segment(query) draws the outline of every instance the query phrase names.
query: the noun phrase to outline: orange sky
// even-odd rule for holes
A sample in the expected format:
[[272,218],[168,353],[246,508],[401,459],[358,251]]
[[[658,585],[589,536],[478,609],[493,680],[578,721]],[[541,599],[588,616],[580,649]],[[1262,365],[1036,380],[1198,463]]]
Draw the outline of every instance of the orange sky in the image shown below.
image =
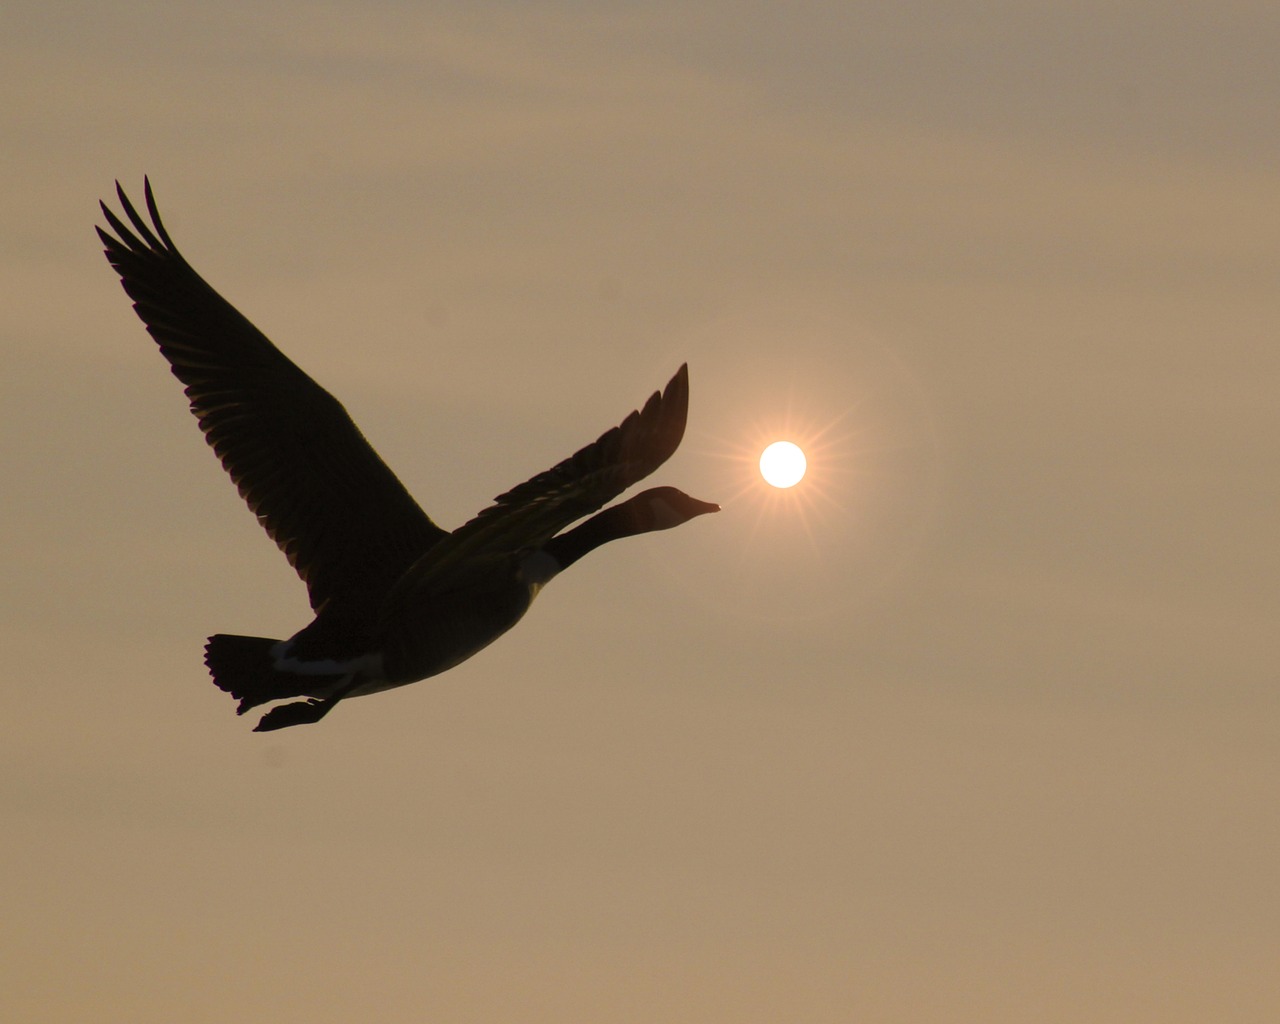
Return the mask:
[[[0,637],[5,663],[0,1020],[508,1022],[1256,1022],[1280,1015],[1280,714],[1276,512],[1280,505],[1280,208],[1276,14],[1259,4],[778,6],[768,15],[734,5],[309,4],[37,5],[21,0],[0,15],[0,133],[4,146],[0,263],[5,571]],[[434,519],[449,527],[614,424],[688,359],[693,400],[685,446],[653,479],[725,505],[721,515],[600,550],[552,584],[517,630],[445,677],[343,706],[317,726],[257,736],[204,675],[200,647],[212,631],[287,635],[308,621],[304,589],[235,496],[103,258],[92,229],[117,177],[137,195],[145,172],[184,255],[286,352],[336,394]],[[811,475],[794,495],[770,494],[751,474],[758,449],[786,430],[810,446]]]

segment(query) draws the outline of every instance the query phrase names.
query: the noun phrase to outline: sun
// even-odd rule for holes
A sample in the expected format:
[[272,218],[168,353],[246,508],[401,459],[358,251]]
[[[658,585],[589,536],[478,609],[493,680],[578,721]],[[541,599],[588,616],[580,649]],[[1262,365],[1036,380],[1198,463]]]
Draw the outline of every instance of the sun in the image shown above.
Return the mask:
[[805,475],[807,467],[806,457],[802,449],[792,441],[777,441],[768,445],[760,456],[759,463],[760,472],[767,483],[776,488],[781,489],[791,488],[800,482]]

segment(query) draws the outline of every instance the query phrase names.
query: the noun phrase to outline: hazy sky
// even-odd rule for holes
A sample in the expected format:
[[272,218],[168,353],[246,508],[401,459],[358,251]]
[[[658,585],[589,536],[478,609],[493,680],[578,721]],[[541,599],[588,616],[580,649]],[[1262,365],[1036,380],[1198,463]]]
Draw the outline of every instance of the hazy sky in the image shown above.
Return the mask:
[[[1280,538],[1280,120],[1275,3],[540,4],[15,3],[0,12],[0,310],[4,576],[0,625],[7,689],[0,757],[0,1019],[57,1022],[657,1022],[1258,1022],[1280,1019]],[[92,229],[117,177],[136,195],[149,174],[171,233],[196,268],[345,404],[431,516],[448,527],[613,425],[688,359],[693,400],[685,446],[653,479],[725,504],[721,515],[602,549],[553,584],[513,633],[445,677],[341,706],[321,724],[262,736],[206,678],[200,648],[212,631],[286,636],[308,620],[304,589],[234,494],[102,256]],[[750,467],[758,448],[786,432],[811,448],[812,474],[796,494],[771,495]]]

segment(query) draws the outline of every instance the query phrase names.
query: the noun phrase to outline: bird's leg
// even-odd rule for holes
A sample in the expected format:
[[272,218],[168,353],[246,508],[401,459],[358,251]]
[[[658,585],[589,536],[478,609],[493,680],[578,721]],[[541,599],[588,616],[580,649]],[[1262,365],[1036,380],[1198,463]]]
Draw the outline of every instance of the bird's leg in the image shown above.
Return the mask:
[[313,723],[320,720],[337,703],[337,699],[322,699],[310,698],[303,701],[280,706],[272,709],[255,726],[254,731],[271,731],[295,725]]
[[309,698],[302,701],[276,707],[268,712],[255,727],[254,731],[271,731],[299,724],[309,724],[319,721],[338,703],[356,689],[360,681],[353,674],[328,698]]

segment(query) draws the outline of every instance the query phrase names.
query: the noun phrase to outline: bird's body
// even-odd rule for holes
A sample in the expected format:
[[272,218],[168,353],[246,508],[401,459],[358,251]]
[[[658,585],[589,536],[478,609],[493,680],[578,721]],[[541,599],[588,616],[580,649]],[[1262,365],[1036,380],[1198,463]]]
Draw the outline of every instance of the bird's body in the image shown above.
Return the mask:
[[657,487],[601,512],[602,506],[667,460],[683,438],[688,396],[687,368],[682,366],[663,392],[571,457],[513,489],[463,526],[449,533],[432,523],[361,435],[340,404],[306,375],[202,279],[177,251],[163,226],[148,182],[145,192],[150,226],[116,187],[131,228],[102,204],[114,236],[99,228],[109,258],[141,318],[185,388],[199,425],[248,504],[307,585],[315,619],[288,640],[221,634],[209,637],[205,659],[216,684],[239,701],[239,712],[273,701],[301,697],[305,700],[272,708],[256,727],[262,731],[318,720],[342,699],[388,689],[438,674],[469,658],[518,622],[544,584],[583,555],[608,540],[671,527],[718,508],[672,488]]

